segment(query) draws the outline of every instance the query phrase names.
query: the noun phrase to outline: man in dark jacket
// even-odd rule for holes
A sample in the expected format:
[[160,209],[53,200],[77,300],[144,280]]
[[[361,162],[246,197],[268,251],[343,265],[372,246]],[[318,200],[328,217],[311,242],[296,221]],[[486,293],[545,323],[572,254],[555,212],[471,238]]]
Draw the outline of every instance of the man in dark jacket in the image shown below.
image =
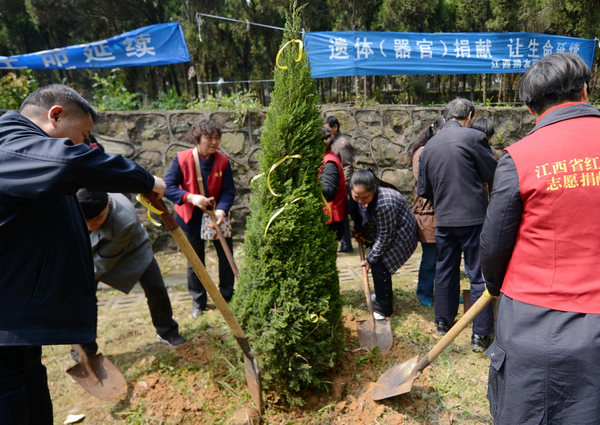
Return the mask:
[[83,186],[96,190],[147,192],[153,190],[161,196],[166,188],[164,182],[131,161],[117,155],[104,154],[98,149],[91,149],[82,142],[90,134],[97,114],[77,92],[63,85],[51,85],[37,89],[23,103],[19,112],[9,111],[0,118],[0,279],[0,422],[8,424],[53,424],[52,409],[45,369],[41,362],[41,345],[84,343],[94,341],[97,316],[93,265],[88,232],[74,193]]
[[538,121],[529,135],[506,148],[498,163],[491,200],[481,236],[481,253],[482,269],[490,294],[500,295],[495,341],[486,353],[490,360],[488,395],[490,410],[496,425],[565,424],[597,424],[600,418],[599,373],[600,355],[600,244],[597,239],[600,232],[600,114],[597,108],[587,104],[591,71],[578,55],[567,53],[557,53],[543,58],[527,71],[521,82],[520,97]]
[[[473,118],[474,106],[468,99],[458,98],[448,104],[444,113],[446,123],[439,132],[429,140],[420,157],[417,194],[433,202],[437,227],[435,236],[438,253],[436,264],[435,293],[434,307],[437,332],[444,335],[453,324],[458,310],[460,291],[460,273],[461,253],[464,253],[466,268],[471,284],[471,299],[475,302],[484,291],[484,281],[481,274],[479,248],[479,238],[489,198],[483,183],[492,183],[496,163],[496,159],[489,146],[486,136],[482,132],[468,128]],[[493,331],[493,308],[489,306],[473,321],[472,350],[482,351],[490,344]]]

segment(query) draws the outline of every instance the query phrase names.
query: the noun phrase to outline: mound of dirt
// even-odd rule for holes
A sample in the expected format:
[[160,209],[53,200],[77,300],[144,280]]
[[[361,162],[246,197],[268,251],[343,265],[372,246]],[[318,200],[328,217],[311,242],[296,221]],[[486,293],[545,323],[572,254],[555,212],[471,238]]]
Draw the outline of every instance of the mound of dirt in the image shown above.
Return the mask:
[[[422,413],[434,403],[433,398],[424,399],[420,394],[434,392],[435,388],[419,387],[418,395],[410,394],[397,398],[392,402],[374,402],[371,397],[374,383],[382,373],[380,366],[384,360],[381,354],[360,348],[356,336],[356,317],[348,315],[344,317],[346,346],[343,357],[326,379],[332,383],[330,391],[321,393],[307,392],[303,394],[306,404],[301,407],[283,405],[276,393],[265,392],[266,408],[262,423],[274,424],[287,423],[319,424],[331,419],[348,424],[376,423],[377,419],[385,415],[386,424],[400,425],[413,424],[406,415]],[[198,375],[187,376],[184,382],[176,382],[167,374],[155,373],[138,378],[133,384],[134,389],[129,403],[134,406],[143,398],[147,416],[157,420],[171,421],[175,418],[181,418],[181,423],[210,423],[232,411],[231,394],[225,394],[224,390],[210,378],[203,378]],[[191,339],[187,343],[177,347],[176,352],[180,362],[208,364],[215,353],[210,351],[211,344],[215,344],[215,336],[203,334]],[[402,347],[396,339],[391,349],[384,358],[403,361],[415,355],[412,350]],[[229,424],[257,423],[255,417],[249,422],[244,422],[242,417],[247,407],[240,405],[235,415],[228,420]],[[398,413],[399,409],[407,413]]]

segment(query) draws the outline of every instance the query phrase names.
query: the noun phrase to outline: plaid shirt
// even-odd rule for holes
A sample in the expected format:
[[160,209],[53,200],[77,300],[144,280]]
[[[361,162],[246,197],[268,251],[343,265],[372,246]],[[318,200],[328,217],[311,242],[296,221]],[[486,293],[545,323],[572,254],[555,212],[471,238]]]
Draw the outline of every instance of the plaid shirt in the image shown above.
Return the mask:
[[364,213],[361,212],[358,204],[351,200],[351,214],[354,221],[356,230],[362,231],[373,244],[366,258],[371,266],[381,260],[390,273],[394,273],[405,263],[415,250],[417,245],[417,238],[416,221],[409,207],[399,191],[385,187],[377,187],[374,198],[368,206]]

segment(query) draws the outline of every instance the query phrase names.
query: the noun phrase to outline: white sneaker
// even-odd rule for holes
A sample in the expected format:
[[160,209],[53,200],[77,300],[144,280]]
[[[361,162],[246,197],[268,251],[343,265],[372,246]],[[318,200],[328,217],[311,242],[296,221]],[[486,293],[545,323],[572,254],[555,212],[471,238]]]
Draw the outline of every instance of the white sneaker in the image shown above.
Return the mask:
[[373,317],[374,315],[375,320],[385,320],[386,318],[386,317],[377,312],[373,312]]

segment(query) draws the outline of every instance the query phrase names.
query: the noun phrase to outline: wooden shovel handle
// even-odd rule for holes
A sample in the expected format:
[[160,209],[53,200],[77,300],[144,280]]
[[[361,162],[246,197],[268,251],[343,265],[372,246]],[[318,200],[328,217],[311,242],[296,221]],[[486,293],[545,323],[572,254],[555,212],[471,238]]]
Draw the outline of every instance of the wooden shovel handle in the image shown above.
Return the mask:
[[[363,282],[367,305],[369,313],[372,318],[374,324],[373,308],[371,298],[369,283],[368,276],[368,272],[365,266],[361,266],[363,278]],[[358,243],[359,249],[359,253],[361,264],[365,259],[364,245],[359,239]]]
[[239,323],[229,308],[227,303],[214,283],[187,238],[162,200],[157,197],[155,193],[143,194],[155,208],[162,211],[161,218],[173,237],[176,243],[183,253],[198,277],[209,294],[231,329],[237,340],[247,338]]
[[438,357],[444,350],[481,312],[488,304],[492,302],[495,297],[490,294],[486,289],[476,303],[472,305],[459,321],[454,324],[451,328],[426,355],[415,368],[420,372]]
[[236,278],[239,274],[239,272],[235,262],[233,255],[225,238],[221,230],[219,225],[217,225],[217,221],[216,216],[213,210],[209,210],[208,213],[211,218],[215,224],[215,230],[218,238],[221,244],[223,250],[228,260],[233,272]]

